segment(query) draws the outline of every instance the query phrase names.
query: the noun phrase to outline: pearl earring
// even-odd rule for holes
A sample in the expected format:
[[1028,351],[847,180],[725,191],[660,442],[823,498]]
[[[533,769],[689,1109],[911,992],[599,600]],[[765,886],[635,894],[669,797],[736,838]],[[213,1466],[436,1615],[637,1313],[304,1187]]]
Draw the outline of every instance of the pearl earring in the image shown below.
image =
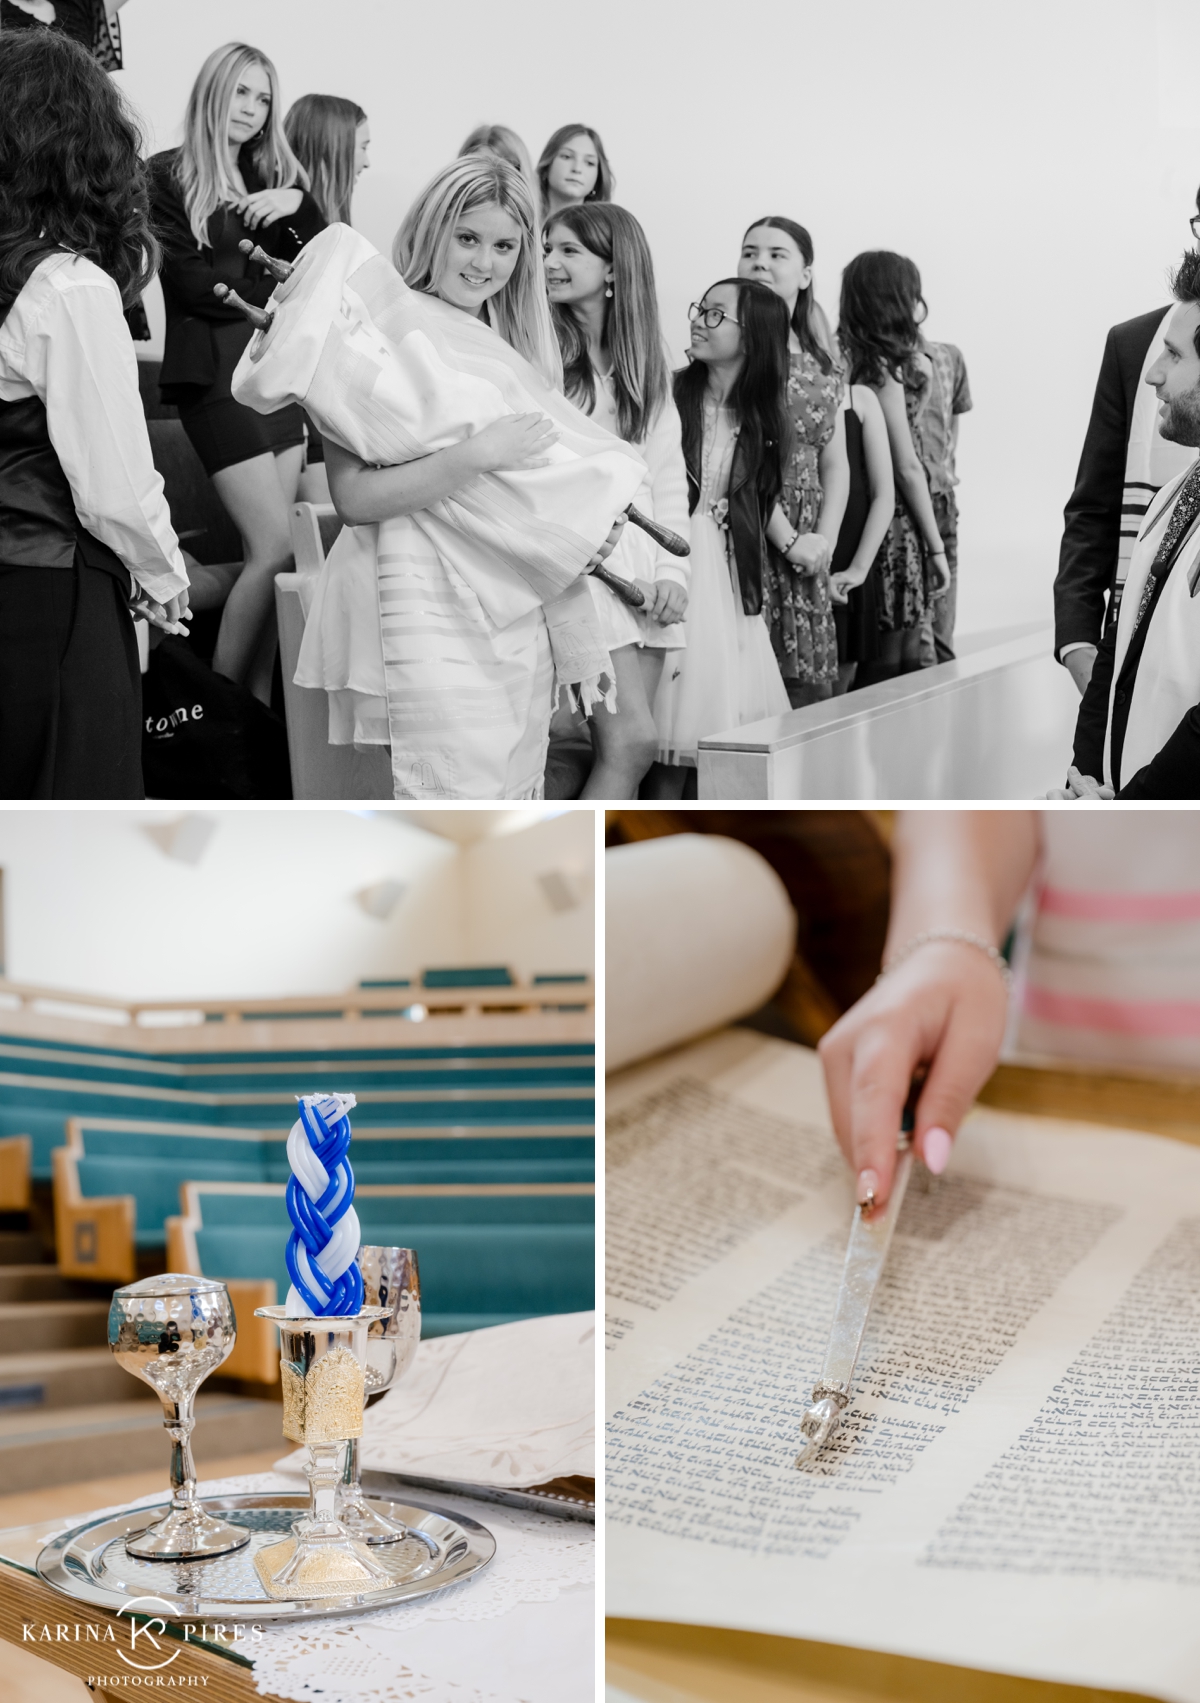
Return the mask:
[[613,291],[611,283],[606,286],[605,295],[606,299],[611,299],[613,296]]

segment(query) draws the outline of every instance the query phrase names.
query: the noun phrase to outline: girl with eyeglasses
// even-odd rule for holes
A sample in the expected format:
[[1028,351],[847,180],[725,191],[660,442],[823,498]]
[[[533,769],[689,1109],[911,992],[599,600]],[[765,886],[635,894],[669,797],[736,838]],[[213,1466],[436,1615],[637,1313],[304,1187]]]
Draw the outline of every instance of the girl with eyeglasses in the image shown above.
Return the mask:
[[776,656],[793,708],[831,697],[837,678],[837,650],[829,567],[848,497],[850,480],[843,413],[844,371],[826,321],[812,290],[814,249],[807,229],[786,217],[769,215],[752,224],[743,239],[737,274],[768,286],[783,300],[789,312],[787,405],[792,425],[792,445],[779,506],[768,532],[771,546],[764,583],[764,610]]
[[[652,258],[643,231],[631,213],[609,202],[569,206],[549,221],[543,239],[547,288],[563,358],[565,392],[579,407],[640,450],[650,471],[634,502],[639,510],[686,538],[688,534],[688,494],[679,416],[672,393],[659,322]],[[688,565],[632,531],[626,539],[626,561],[638,550],[645,577],[638,582],[646,603],[636,612],[594,577],[588,583],[612,661],[617,690],[617,711],[596,707],[590,721],[597,758],[580,797],[633,798],[658,749],[653,707],[664,661],[684,648],[683,618],[687,607]]]
[[840,307],[839,339],[849,361],[851,382],[865,385],[877,395],[886,422],[896,485],[896,508],[882,548],[878,573],[879,659],[860,665],[856,684],[862,686],[921,668],[921,627],[933,612],[933,598],[950,584],[949,566],[934,512],[927,476],[915,444],[918,419],[930,381],[930,362],[920,345],[920,326],[926,314],[919,272],[912,261],[889,251],[869,251],[854,258],[843,273]]
[[576,124],[568,124],[557,129],[549,139],[538,161],[536,170],[543,212],[547,219],[567,207],[585,202],[611,202],[615,186],[615,180],[600,136],[593,128]]
[[327,222],[308,189],[308,178],[284,132],[277,73],[270,59],[251,46],[234,41],[213,51],[203,65],[188,99],[182,147],[155,155],[149,163],[153,220],[165,253],[161,274],[167,328],[159,386],[163,401],[177,404],[181,422],[243,539],[244,559],[230,588],[207,575],[193,598],[196,609],[224,604],[212,667],[268,702],[276,647],[273,579],[292,564],[288,510],[296,498],[303,460],[304,420],[296,405],[263,416],[239,404],[231,395],[232,374],[254,331],[245,318],[213,293],[215,284],[224,283],[253,305],[265,306],[276,281],[239,251],[238,242],[249,237],[270,254],[289,262]]
[[691,570],[685,651],[669,660],[655,706],[661,756],[642,788],[642,797],[673,798],[695,794],[699,740],[706,735],[786,712],[790,705],[763,615],[768,526],[780,496],[790,449],[790,425],[785,402],[788,312],[783,300],[765,285],[745,279],[724,279],[713,285],[691,309],[690,365],[675,375],[674,391],[681,418],[691,517]]

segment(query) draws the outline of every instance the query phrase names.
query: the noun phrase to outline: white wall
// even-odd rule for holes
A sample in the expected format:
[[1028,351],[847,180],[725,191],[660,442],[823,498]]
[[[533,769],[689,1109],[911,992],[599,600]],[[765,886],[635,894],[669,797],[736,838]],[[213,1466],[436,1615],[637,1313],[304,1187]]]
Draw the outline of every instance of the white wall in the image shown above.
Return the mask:
[[769,209],[800,219],[815,235],[820,296],[835,315],[840,268],[863,247],[895,247],[919,262],[932,311],[929,333],[963,346],[978,406],[962,429],[962,631],[1048,613],[1063,503],[1070,491],[1106,327],[1166,301],[1164,271],[1183,249],[1200,169],[1200,99],[1195,92],[1200,6],[1186,0],[1011,0],[999,7],[952,0],[855,0],[854,5],[797,0],[708,0],[692,6],[631,0],[574,8],[549,0],[473,0],[421,5],[380,0],[131,0],[121,13],[128,69],[121,78],[160,147],[175,143],[189,85],[206,51],[230,38],[249,39],[277,60],[285,103],[313,89],[357,99],[372,119],[374,163],[356,198],[355,223],[386,248],[409,199],[479,120],[503,120],[521,131],[535,154],[559,122],[587,121],[602,131],[618,177],[618,198],[641,218],[653,243],[666,329],[677,352],[683,348],[686,303],[733,267],[744,224]]
[[[169,858],[146,828],[178,821],[179,813],[156,810],[0,810],[0,866],[4,872],[8,977],[71,990],[138,999],[252,997],[342,991],[362,979],[409,975],[431,965],[506,963],[522,970],[589,970],[593,962],[590,879],[585,910],[557,918],[532,890],[534,874],[567,853],[590,874],[594,816],[586,810],[469,848],[378,812],[363,816],[348,810],[213,810],[216,829],[198,865]],[[365,914],[355,894],[383,880],[405,881],[408,890],[386,922]]]
[[[594,882],[596,815],[588,808],[556,816],[522,832],[484,840],[467,848],[464,855],[465,891],[464,927],[478,964],[509,963],[523,980],[536,974],[593,971],[595,933]],[[561,873],[578,894],[580,903],[570,910],[555,911],[537,877],[552,872]]]

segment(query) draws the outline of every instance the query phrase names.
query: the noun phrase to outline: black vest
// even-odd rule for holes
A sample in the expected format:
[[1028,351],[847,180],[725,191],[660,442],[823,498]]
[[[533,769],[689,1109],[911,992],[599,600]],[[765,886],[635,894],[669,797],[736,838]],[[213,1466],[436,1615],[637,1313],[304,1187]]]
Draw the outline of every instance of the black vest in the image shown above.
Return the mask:
[[45,406],[37,396],[11,401],[0,400],[0,566],[72,567],[77,547],[88,565],[113,574],[129,589],[129,572],[111,549],[85,531],[77,516],[70,486],[50,439]]

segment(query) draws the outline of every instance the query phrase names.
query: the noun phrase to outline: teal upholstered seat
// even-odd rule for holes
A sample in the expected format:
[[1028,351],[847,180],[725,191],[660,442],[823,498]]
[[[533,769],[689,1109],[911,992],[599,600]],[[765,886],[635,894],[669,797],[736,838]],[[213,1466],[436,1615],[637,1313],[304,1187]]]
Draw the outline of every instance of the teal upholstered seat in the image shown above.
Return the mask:
[[[434,1137],[448,1130],[480,1130],[479,1147],[463,1146],[454,1157],[457,1165],[479,1159],[492,1166],[501,1156],[489,1132],[565,1128],[569,1133],[511,1148],[505,1159],[586,1161],[592,1148],[569,1134],[572,1127],[586,1133],[592,1116],[593,1050],[587,1043],[505,1046],[427,1046],[419,1048],[288,1049],[257,1053],[210,1051],[148,1057],[123,1046],[99,1047],[0,1035],[0,1135],[30,1134],[34,1178],[50,1177],[50,1151],[64,1143],[67,1118],[100,1118],[260,1130],[282,1138],[293,1119],[296,1094],[333,1086],[356,1093],[355,1132],[421,1130]],[[385,1175],[379,1168],[441,1159],[441,1143],[423,1151],[420,1143],[388,1141],[362,1157],[373,1178]],[[267,1143],[269,1176],[286,1173],[281,1143]],[[154,1148],[124,1148],[124,1158],[149,1156]],[[107,1156],[88,1136],[88,1158]]]
[[[594,1305],[594,1198],[590,1192],[555,1194],[359,1194],[356,1203],[364,1242],[413,1247],[417,1250],[422,1290],[423,1335],[436,1335],[555,1312],[586,1310]],[[290,1230],[283,1189],[228,1192],[217,1185],[187,1191],[199,1221],[192,1228],[203,1275],[226,1279],[274,1279],[280,1301],[290,1285],[284,1256]]]

